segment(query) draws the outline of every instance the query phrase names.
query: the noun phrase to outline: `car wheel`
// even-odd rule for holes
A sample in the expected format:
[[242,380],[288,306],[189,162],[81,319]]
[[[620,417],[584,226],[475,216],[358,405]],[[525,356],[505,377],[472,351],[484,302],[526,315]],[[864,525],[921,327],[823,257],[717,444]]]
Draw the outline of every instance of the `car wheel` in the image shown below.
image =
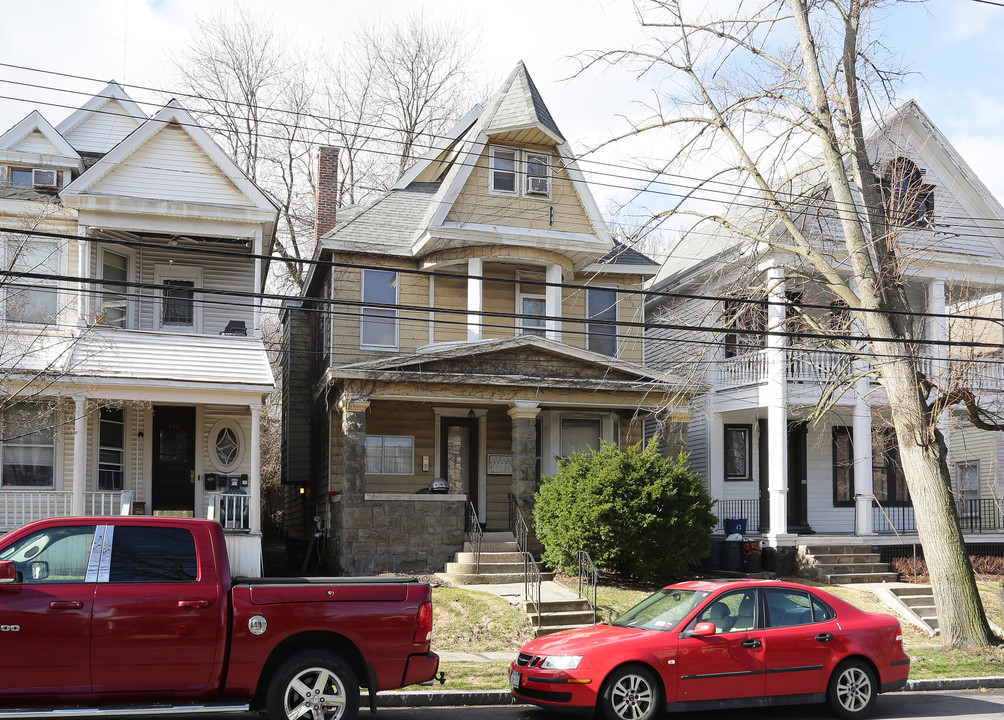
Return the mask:
[[599,704],[600,716],[608,720],[651,720],[660,712],[661,694],[658,681],[650,670],[640,666],[627,666],[617,670],[606,679],[602,689]]
[[303,717],[312,720],[352,720],[358,716],[359,696],[359,685],[355,672],[338,656],[328,652],[315,650],[298,653],[286,660],[273,675],[267,694],[267,707],[269,720],[296,720]]
[[827,692],[827,701],[832,711],[841,718],[853,720],[867,716],[871,711],[876,699],[878,689],[875,674],[871,667],[861,660],[851,659],[840,664],[831,676]]

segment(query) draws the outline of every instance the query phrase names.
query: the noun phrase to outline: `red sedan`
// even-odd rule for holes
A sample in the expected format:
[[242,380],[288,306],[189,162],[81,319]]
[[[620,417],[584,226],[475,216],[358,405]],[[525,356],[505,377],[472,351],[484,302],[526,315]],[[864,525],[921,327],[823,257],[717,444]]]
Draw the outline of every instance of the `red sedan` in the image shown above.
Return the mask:
[[668,586],[647,598],[611,624],[566,631],[539,638],[525,645],[510,669],[510,682],[515,698],[546,708],[592,713],[596,709],[609,720],[650,720],[662,711],[681,711],[826,702],[840,718],[859,719],[870,713],[878,693],[902,688],[908,680],[910,660],[903,650],[900,624],[891,616],[865,612],[819,589],[778,581],[696,581]]

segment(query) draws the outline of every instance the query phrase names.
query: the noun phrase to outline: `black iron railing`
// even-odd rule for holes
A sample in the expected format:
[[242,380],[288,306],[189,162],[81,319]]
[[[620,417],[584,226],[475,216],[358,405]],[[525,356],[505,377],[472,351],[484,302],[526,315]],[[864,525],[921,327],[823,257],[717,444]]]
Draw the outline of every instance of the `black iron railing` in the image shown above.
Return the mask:
[[980,499],[959,500],[958,506],[960,521],[963,532],[979,533],[990,532],[1001,532],[1004,528],[1004,510],[996,499],[990,498]]
[[580,550],[577,554],[578,584],[578,596],[587,600],[593,613],[593,624],[597,624],[597,600],[598,572],[588,552]]
[[746,533],[754,533],[759,532],[760,524],[760,499],[720,499],[716,504],[714,510],[719,520],[715,530],[716,533],[726,533],[725,520],[746,520]]
[[468,501],[465,524],[465,535],[473,553],[476,567],[475,574],[480,574],[480,559],[482,539],[484,534],[480,522],[477,511],[472,502]]
[[537,620],[537,627],[540,628],[542,574],[533,554],[529,552],[529,526],[514,496],[511,492],[508,496],[509,504],[509,527],[514,537],[517,547],[523,558],[524,570],[524,595],[527,602],[534,603]]
[[529,527],[519,507],[514,494],[508,494],[509,506],[509,529],[513,533],[515,541],[520,552],[528,552],[529,531]]

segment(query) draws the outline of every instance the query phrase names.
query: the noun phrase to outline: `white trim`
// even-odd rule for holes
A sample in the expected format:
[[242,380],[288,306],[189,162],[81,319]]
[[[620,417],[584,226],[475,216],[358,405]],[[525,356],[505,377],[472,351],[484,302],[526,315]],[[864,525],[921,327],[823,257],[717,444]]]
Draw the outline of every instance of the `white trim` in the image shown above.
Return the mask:
[[628,274],[633,274],[655,276],[659,270],[659,265],[638,265],[596,262],[583,268],[582,272],[591,273]]
[[[89,464],[90,491],[99,492],[123,492],[130,488],[130,471],[130,443],[129,424],[131,420],[130,408],[111,405],[98,405],[92,413],[93,416],[88,434],[95,440],[91,444]],[[106,407],[109,409],[122,411],[122,434],[122,488],[118,490],[102,490],[99,486],[101,440],[100,436],[101,424],[101,410]]]
[[[12,152],[3,154],[2,157],[18,158],[22,156],[25,160],[33,156],[47,160],[38,164],[50,164],[60,168],[82,169],[82,161],[79,154],[65,139],[60,132],[47,121],[36,109],[0,136],[0,150],[7,150]],[[55,148],[62,157],[45,156],[35,153],[22,153],[11,148],[36,130],[39,131]],[[58,162],[65,159],[71,160],[71,162]]]
[[[137,255],[134,249],[117,245],[113,246],[98,244],[98,250],[95,271],[98,279],[104,280],[103,274],[104,262],[104,253],[109,252],[126,258],[126,282],[136,282],[137,262]],[[128,287],[122,287],[120,291],[124,296],[126,311],[125,323],[122,329],[138,329],[136,299],[129,296],[136,291]],[[102,293],[98,299],[99,307],[94,313],[94,318],[87,318],[88,324],[103,310],[103,304],[107,297],[104,293],[102,288]],[[89,267],[86,274],[90,274]]]
[[[212,465],[218,473],[231,474],[240,467],[244,459],[246,451],[255,449],[248,447],[242,426],[236,418],[230,417],[224,417],[219,419],[211,426],[206,437],[206,452]],[[238,443],[238,451],[234,461],[228,464],[222,463],[217,456],[216,443],[218,434],[226,428],[232,430]]]
[[[460,151],[448,176],[449,182],[446,191],[438,202],[432,204],[432,211],[428,220],[424,225],[426,229],[442,226],[454,203],[466,184],[487,143],[487,137],[484,132],[480,132],[478,136],[467,151]],[[421,244],[421,239],[412,245],[412,253],[416,255]]]
[[90,117],[92,113],[100,109],[113,100],[118,102],[126,112],[126,116],[134,119],[141,125],[148,119],[146,115],[118,83],[113,81],[86,102],[86,103],[57,125],[55,129],[62,135],[68,134]]
[[[515,278],[516,282],[516,295],[514,305],[515,315],[524,314],[523,299],[537,299],[544,302],[544,314],[540,316],[544,323],[538,327],[534,326],[525,327],[526,318],[517,318],[515,330],[517,335],[535,335],[539,337],[546,337],[547,327],[547,308],[546,287],[540,287],[534,292],[522,292],[522,280],[528,271],[517,270]],[[546,270],[545,275],[541,277],[526,278],[530,280],[544,282],[546,277]],[[535,332],[527,332],[529,330]]]
[[[519,147],[491,144],[488,148],[488,194],[495,196],[516,197],[520,196],[521,158],[521,153]],[[500,190],[495,188],[495,172],[509,174],[510,171],[496,171],[494,164],[495,156],[497,151],[509,152],[513,153],[513,168],[511,172],[513,176],[513,191]]]
[[[360,305],[359,330],[359,349],[385,352],[389,351],[394,352],[398,351],[400,343],[400,317],[399,310],[395,308],[393,317],[394,321],[394,345],[386,345],[368,344],[363,342],[365,317],[364,313],[367,309],[380,310],[386,310],[382,308],[370,308],[364,305]],[[367,272],[386,272],[395,275],[394,289],[395,293],[394,304],[399,306],[401,273],[395,269],[389,268],[387,269],[362,269],[360,277],[360,300],[365,303],[365,277]],[[332,326],[332,345],[334,341],[333,326]]]
[[197,296],[203,287],[203,267],[159,263],[154,265],[155,284],[159,286],[170,280],[189,281],[194,283],[192,300],[193,308],[193,325],[172,324],[168,325],[163,325],[163,289],[155,289],[154,304],[154,311],[155,315],[154,326],[161,332],[177,332],[197,334],[202,334],[202,302]]
[[[553,161],[554,157],[552,153],[524,148],[521,153],[523,160],[521,168],[523,177],[522,190],[521,194],[524,198],[551,201],[553,193],[554,177],[553,171],[554,165]],[[531,157],[543,158],[547,170],[544,176],[530,175],[528,171],[529,162]],[[545,193],[534,192],[530,191],[530,179],[544,177],[547,183],[547,189]]]
[[613,245],[612,237],[589,187],[567,142],[564,142],[557,146],[558,157],[564,162],[564,167],[573,185],[577,191],[598,239],[608,245],[608,249],[612,249]]
[[954,492],[961,497],[962,492],[960,471],[963,466],[976,466],[976,496],[968,499],[979,499],[983,496],[982,488],[983,482],[981,472],[981,463],[978,458],[971,460],[957,461],[954,463],[955,467],[955,475]]
[[435,162],[470,129],[480,116],[483,110],[481,104],[476,104],[468,114],[463,118],[447,133],[436,142],[425,155],[414,164],[395,184],[392,189],[398,190],[407,188],[418,176]]

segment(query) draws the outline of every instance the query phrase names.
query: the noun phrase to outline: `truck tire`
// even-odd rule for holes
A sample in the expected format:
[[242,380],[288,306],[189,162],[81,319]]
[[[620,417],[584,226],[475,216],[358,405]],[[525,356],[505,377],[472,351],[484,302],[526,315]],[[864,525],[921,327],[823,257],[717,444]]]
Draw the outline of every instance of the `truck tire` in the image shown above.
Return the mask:
[[271,679],[267,694],[267,708],[269,720],[295,720],[299,718],[309,718],[313,720],[353,720],[358,716],[359,698],[359,684],[356,674],[348,664],[335,654],[320,650],[309,650],[295,654],[281,664]]

